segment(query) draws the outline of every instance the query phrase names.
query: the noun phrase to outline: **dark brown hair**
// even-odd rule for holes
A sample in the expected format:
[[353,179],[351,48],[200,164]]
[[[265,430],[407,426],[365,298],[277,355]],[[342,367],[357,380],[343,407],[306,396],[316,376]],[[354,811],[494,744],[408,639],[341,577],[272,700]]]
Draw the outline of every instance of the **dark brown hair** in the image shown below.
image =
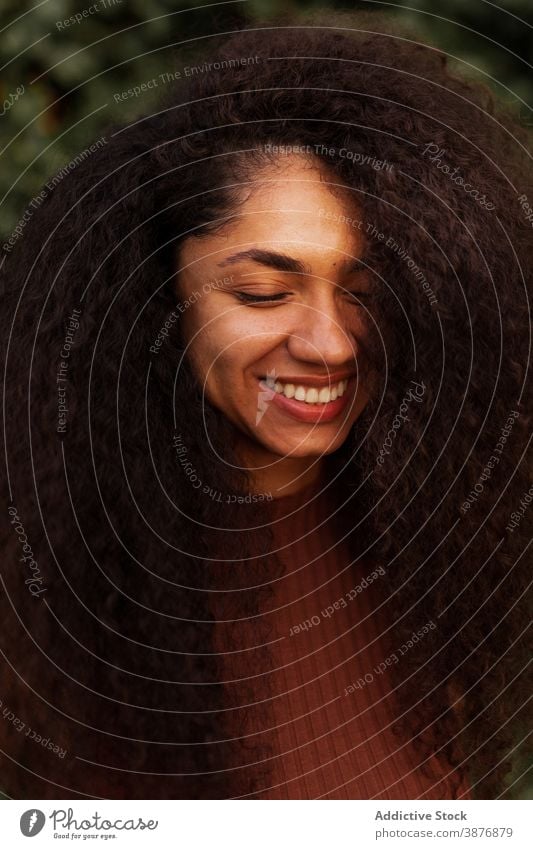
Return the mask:
[[[526,136],[484,85],[452,76],[441,51],[422,45],[381,18],[351,15],[335,19],[283,20],[230,36],[197,44],[208,66],[175,83],[157,112],[106,132],[106,141],[65,176],[32,214],[1,269],[6,287],[1,329],[5,356],[7,485],[4,490],[2,633],[5,706],[68,753],[56,756],[4,723],[0,785],[10,796],[44,798],[71,796],[222,798],[253,792],[266,778],[249,744],[224,741],[223,717],[234,705],[218,677],[209,590],[227,590],[242,617],[257,615],[277,568],[274,558],[254,559],[252,571],[243,568],[252,536],[234,530],[260,522],[260,506],[226,507],[191,487],[177,461],[172,437],[179,433],[196,474],[218,492],[247,492],[246,475],[228,472],[233,428],[204,400],[184,357],[178,321],[155,354],[149,350],[177,301],[172,287],[176,252],[184,238],[211,232],[236,213],[244,184],[272,154],[270,145],[308,145],[333,184],[345,187],[368,226],[366,256],[375,283],[374,319],[381,332],[382,381],[340,453],[352,494],[355,542],[388,571],[386,607],[399,645],[430,618],[438,624],[398,669],[398,733],[468,772],[476,796],[492,798],[505,794],[504,776],[526,747],[530,608],[526,516],[520,505],[530,486],[525,453],[532,415],[526,401],[530,339],[527,308],[533,264],[531,230],[518,196],[533,197]],[[58,433],[58,367],[69,331],[66,431]],[[393,423],[412,380],[424,385],[423,399],[399,433]],[[20,538],[30,545],[42,579],[34,598],[28,589]]]

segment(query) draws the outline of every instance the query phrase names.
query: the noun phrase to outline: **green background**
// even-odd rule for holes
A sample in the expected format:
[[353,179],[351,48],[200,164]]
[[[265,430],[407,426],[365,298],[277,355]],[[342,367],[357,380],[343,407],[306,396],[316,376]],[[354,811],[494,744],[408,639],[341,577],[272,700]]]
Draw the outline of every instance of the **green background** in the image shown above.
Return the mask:
[[[122,121],[149,110],[160,95],[162,88],[116,104],[112,95],[184,65],[188,57],[194,62],[194,45],[178,49],[178,43],[212,31],[214,23],[219,30],[291,9],[302,11],[327,8],[385,10],[417,28],[421,36],[461,60],[462,72],[482,76],[503,98],[515,102],[524,123],[533,126],[533,114],[526,104],[533,105],[531,66],[533,59],[533,0],[501,0],[500,9],[485,0],[410,0],[403,5],[398,2],[334,2],[307,0],[240,0],[218,3],[189,3],[178,0],[51,0],[40,1],[0,0],[0,106],[23,85],[25,91],[0,118],[0,235],[9,234],[45,181],[100,135],[110,121]],[[97,12],[60,30],[55,23],[96,4],[100,4]]]
[[[111,121],[121,122],[150,110],[161,94],[161,87],[117,104],[112,95],[194,62],[195,43],[178,48],[179,43],[218,30],[232,29],[242,24],[290,10],[299,10],[303,15],[312,10],[334,8],[347,10],[388,11],[417,30],[423,40],[429,41],[455,58],[462,72],[484,79],[500,97],[512,103],[524,126],[533,128],[533,76],[533,0],[501,0],[496,4],[483,0],[408,0],[404,3],[354,0],[350,2],[289,0],[240,0],[218,3],[188,3],[181,0],[43,0],[0,0],[0,238],[8,236],[44,183],[103,133]],[[98,3],[98,11],[71,25],[60,28],[55,23]],[[533,798],[533,779],[520,798]],[[10,96],[23,86],[25,92],[16,99]]]

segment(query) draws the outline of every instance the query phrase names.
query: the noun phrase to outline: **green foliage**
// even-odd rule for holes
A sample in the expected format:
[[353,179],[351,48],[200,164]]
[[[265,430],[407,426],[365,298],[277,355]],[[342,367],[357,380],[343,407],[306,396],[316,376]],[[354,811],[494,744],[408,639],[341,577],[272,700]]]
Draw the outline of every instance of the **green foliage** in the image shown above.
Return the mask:
[[[45,181],[102,134],[103,128],[114,122],[122,122],[155,107],[163,82],[137,96],[117,101],[115,95],[194,62],[195,51],[204,54],[209,41],[201,38],[211,32],[230,30],[244,20],[252,22],[290,8],[303,12],[324,8],[347,8],[342,2],[298,2],[294,0],[240,0],[201,4],[179,0],[54,0],[34,5],[28,0],[2,0],[0,61],[3,68],[0,83],[0,113],[4,102],[5,114],[0,114],[0,150],[3,166],[0,172],[0,193],[2,209],[0,232],[8,234]],[[351,2],[347,7],[392,11],[450,54],[462,58],[461,71],[477,68],[489,75],[499,93],[510,99],[529,101],[531,84],[524,59],[532,58],[533,30],[525,22],[532,17],[529,0],[507,0],[504,11],[480,0],[412,0],[410,10],[397,3]],[[525,121],[532,114],[522,106]],[[78,13],[78,20],[67,20]]]

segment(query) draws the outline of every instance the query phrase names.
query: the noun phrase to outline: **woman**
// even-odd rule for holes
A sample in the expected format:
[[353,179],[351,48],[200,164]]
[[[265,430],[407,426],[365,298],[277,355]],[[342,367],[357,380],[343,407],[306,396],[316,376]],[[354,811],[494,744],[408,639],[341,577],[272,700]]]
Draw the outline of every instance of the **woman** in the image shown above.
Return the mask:
[[303,27],[290,20],[233,35],[208,56],[193,75],[176,74],[159,111],[116,129],[41,201],[4,263],[7,298],[4,312],[7,469],[3,613],[3,789],[13,797],[210,798],[497,798],[517,792],[527,732],[528,595],[527,516],[510,524],[529,485],[524,453],[531,416],[525,400],[529,340],[526,309],[531,260],[530,228],[516,195],[533,196],[523,133],[483,86],[452,76],[441,53],[398,34],[386,21],[351,16]]

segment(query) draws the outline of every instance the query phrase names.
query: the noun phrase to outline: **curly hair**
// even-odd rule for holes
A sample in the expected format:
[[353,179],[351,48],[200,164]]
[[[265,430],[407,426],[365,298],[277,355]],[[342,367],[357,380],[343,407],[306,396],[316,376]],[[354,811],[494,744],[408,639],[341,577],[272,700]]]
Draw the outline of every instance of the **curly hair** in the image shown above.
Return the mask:
[[[270,529],[259,530],[261,505],[225,506],[188,485],[177,462],[173,438],[179,433],[197,474],[215,490],[239,494],[249,489],[246,473],[232,469],[233,426],[204,399],[184,353],[179,323],[165,324],[175,304],[176,259],[184,239],[215,232],[236,214],[245,188],[280,146],[302,145],[365,220],[365,261],[372,272],[381,364],[379,386],[339,452],[354,519],[353,547],[387,567],[385,607],[397,640],[406,641],[424,621],[438,623],[396,674],[397,734],[465,771],[479,798],[512,797],[520,783],[505,778],[529,752],[530,564],[527,554],[528,442],[532,412],[527,404],[530,331],[527,304],[533,257],[530,223],[519,198],[533,197],[527,137],[508,108],[496,103],[484,84],[451,74],[445,55],[381,17],[352,14],[335,18],[281,19],[222,38],[200,40],[197,72],[168,85],[158,111],[116,128],[31,208],[22,234],[6,246],[2,319],[5,389],[5,520],[2,526],[3,705],[8,711],[3,727],[0,784],[12,797],[226,798],[252,792],[267,779],[268,757],[256,768],[253,746],[224,734],[224,715],[233,707],[219,676],[209,592],[227,593],[240,617],[257,617],[258,636],[266,626],[258,614],[281,567],[272,556],[248,559],[251,551],[268,551]],[[412,379],[425,388],[400,435],[393,423]],[[268,662],[267,649],[244,653],[242,698],[247,699],[246,670]],[[150,350],[162,328],[167,328],[157,354]],[[22,732],[12,715],[42,738]]]

